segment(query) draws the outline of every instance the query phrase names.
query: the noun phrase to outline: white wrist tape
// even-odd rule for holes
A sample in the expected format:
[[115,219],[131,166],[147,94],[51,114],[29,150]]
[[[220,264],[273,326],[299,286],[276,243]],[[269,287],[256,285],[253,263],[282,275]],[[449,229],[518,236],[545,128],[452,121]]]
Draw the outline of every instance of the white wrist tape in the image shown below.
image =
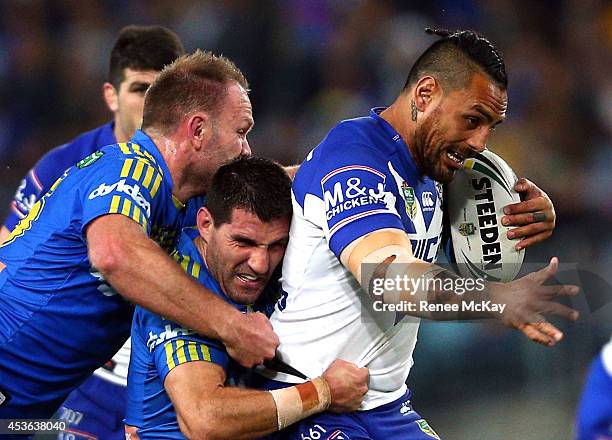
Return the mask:
[[270,391],[276,405],[278,430],[281,430],[288,426],[313,414],[326,410],[331,405],[331,393],[328,384],[321,376],[305,383],[285,388]]

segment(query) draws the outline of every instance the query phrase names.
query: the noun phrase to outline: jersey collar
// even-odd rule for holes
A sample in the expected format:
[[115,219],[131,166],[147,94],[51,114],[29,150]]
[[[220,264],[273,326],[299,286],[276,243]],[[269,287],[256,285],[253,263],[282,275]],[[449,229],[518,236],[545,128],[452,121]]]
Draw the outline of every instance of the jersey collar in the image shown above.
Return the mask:
[[402,160],[404,161],[405,165],[414,170],[421,180],[425,180],[429,178],[421,172],[416,165],[411,152],[408,146],[398,132],[383,118],[379,115],[388,107],[375,107],[370,110],[370,117],[375,120],[385,133],[385,134],[396,147]]
[[137,130],[133,136],[131,141],[137,144],[142,147],[149,153],[153,156],[156,162],[162,170],[164,176],[170,183],[171,190],[173,188],[173,184],[172,177],[165,161],[162,155],[157,147],[149,136],[141,130]]
[[99,144],[104,146],[117,143],[114,132],[114,126],[115,124],[113,120],[102,126],[102,130],[100,131]]

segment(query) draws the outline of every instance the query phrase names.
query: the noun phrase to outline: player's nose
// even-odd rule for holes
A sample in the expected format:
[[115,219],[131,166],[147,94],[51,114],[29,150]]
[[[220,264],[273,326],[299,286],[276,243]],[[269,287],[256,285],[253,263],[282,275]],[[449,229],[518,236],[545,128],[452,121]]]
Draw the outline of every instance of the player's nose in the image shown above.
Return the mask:
[[241,155],[241,156],[245,157],[249,157],[253,154],[252,153],[248,140],[245,139],[242,144]]
[[489,134],[489,129],[483,126],[474,131],[473,135],[469,138],[467,142],[470,148],[475,151],[479,153],[483,152],[486,148],[486,146]]
[[269,269],[270,263],[270,257],[268,249],[265,247],[255,247],[251,252],[248,263],[250,268],[258,275],[263,275],[267,273]]

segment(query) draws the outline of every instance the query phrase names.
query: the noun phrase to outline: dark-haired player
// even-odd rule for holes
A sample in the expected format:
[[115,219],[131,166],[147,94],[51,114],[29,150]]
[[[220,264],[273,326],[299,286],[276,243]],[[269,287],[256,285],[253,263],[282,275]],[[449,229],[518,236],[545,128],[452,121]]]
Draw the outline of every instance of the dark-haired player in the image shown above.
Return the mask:
[[[374,313],[371,299],[380,300],[385,304],[413,304],[415,308],[402,310],[414,316],[435,319],[466,319],[498,317],[508,326],[522,328],[528,323],[541,322],[524,331],[533,339],[552,345],[561,334],[540,315],[547,312],[575,319],[574,310],[550,301],[557,295],[576,293],[574,286],[540,287],[541,283],[556,271],[556,259],[545,269],[508,284],[488,283],[483,290],[476,286],[459,296],[452,290],[454,274],[434,265],[442,230],[442,184],[451,181],[464,160],[484,150],[492,129],[505,119],[507,107],[507,79],[502,55],[488,40],[469,30],[452,33],[436,32],[441,37],[424,52],[411,69],[404,89],[390,107],[373,109],[369,116],[340,122],[307,157],[295,177],[293,188],[294,215],[282,275],[283,294],[270,320],[281,342],[277,352],[280,359],[307,377],[316,377],[337,357],[368,368],[370,375],[369,390],[359,411],[344,416],[327,412],[310,418],[284,433],[282,438],[427,439],[439,437],[412,407],[410,393],[405,383],[411,368],[419,320],[392,313]],[[543,197],[518,207],[520,223],[533,223],[533,211],[551,222],[551,203]],[[374,273],[385,280],[412,279],[414,288],[388,287],[381,297],[368,297]],[[271,388],[303,381],[293,373],[266,368],[260,372],[270,380],[266,385]],[[505,305],[504,311],[462,311],[461,305],[473,301]],[[552,228],[536,219],[536,223],[514,231],[520,236],[539,234]],[[423,303],[429,306],[457,306],[457,312],[450,307],[423,308]]]
[[[107,81],[103,86],[103,97],[108,108],[113,114],[113,120],[81,135],[69,142],[53,149],[37,162],[21,182],[10,205],[10,211],[0,231],[0,242],[4,241],[20,220],[26,216],[36,201],[47,192],[55,180],[69,167],[106,145],[128,141],[141,125],[145,93],[163,67],[184,54],[184,49],[179,37],[173,31],[161,26],[132,26],[122,28],[111,51]],[[104,367],[99,369],[63,403],[58,416],[70,424],[67,432],[77,439],[84,438],[88,435],[106,438],[122,435],[126,400],[127,370],[130,352],[129,341]]]
[[[126,432],[128,438],[152,439],[165,438],[254,438],[278,430],[278,420],[294,422],[325,409],[353,411],[358,407],[366,390],[367,371],[344,361],[336,361],[319,377],[298,386],[272,392],[235,388],[244,370],[231,361],[221,341],[196,335],[193,331],[137,306],[132,326],[132,356],[130,364],[128,386],[129,397]],[[291,218],[291,182],[283,168],[267,159],[243,158],[220,167],[207,194],[207,205],[198,211],[196,228],[186,228],[181,235],[174,257],[189,274],[243,313],[253,310],[266,311],[273,303],[276,292],[264,290],[285,252]]]

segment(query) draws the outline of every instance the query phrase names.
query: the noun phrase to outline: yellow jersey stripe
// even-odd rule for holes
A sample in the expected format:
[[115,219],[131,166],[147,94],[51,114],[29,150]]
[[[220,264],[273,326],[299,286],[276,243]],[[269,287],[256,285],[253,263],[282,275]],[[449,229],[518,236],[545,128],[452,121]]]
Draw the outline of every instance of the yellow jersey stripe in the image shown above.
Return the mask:
[[109,213],[118,213],[119,206],[121,199],[121,197],[117,195],[114,195],[112,199],[109,211]]
[[126,159],[122,167],[120,175],[121,178],[124,178],[128,176],[131,168],[133,164],[134,160],[132,159]]
[[142,183],[143,185],[147,190],[150,189],[150,186],[155,169],[151,166],[147,165],[144,179]]
[[191,274],[194,278],[198,279],[200,274],[200,269],[201,267],[199,263],[198,262],[194,262],[191,270]]
[[175,368],[176,364],[173,358],[174,350],[173,352],[172,345],[172,341],[165,343],[165,348],[166,360],[169,371],[170,371]]
[[182,209],[186,206],[182,202],[173,195],[172,196],[174,206],[178,209]]
[[150,193],[152,198],[155,197],[161,183],[162,179],[160,174],[157,174]]
[[130,155],[132,154],[127,144],[125,143],[120,143],[119,146],[122,152],[126,155]]
[[201,359],[200,358],[197,351],[197,346],[195,342],[191,341],[187,343],[190,359],[192,361],[198,361]]
[[145,163],[141,160],[137,160],[135,168],[133,172],[132,177],[134,180],[139,181],[141,177],[144,167]]
[[211,361],[211,357],[209,349],[206,345],[202,344],[199,344],[198,347],[199,350],[201,355],[202,355],[202,360],[208,361],[210,362]]
[[190,257],[188,256],[184,256],[184,257],[180,263],[181,266],[185,272],[189,273],[188,268],[190,260]]
[[[141,153],[143,153],[143,155],[149,159],[154,163],[155,163],[155,158],[147,151],[145,150]],[[161,170],[160,171],[161,173]]]
[[123,208],[122,206],[121,214],[122,214],[129,217],[130,216],[130,212],[132,205],[131,201],[128,199],[124,199],[123,202]]
[[177,359],[179,365],[184,363],[187,361],[185,347],[184,348],[185,341],[181,339],[180,339],[176,341],[176,345]]
[[141,222],[141,211],[139,207],[138,206],[134,206],[134,208],[131,217],[133,220],[140,224]]
[[135,154],[136,154],[142,157],[145,157],[153,161],[154,161],[154,159],[152,155],[145,150],[141,150],[141,146],[140,145],[135,143],[130,144]]

